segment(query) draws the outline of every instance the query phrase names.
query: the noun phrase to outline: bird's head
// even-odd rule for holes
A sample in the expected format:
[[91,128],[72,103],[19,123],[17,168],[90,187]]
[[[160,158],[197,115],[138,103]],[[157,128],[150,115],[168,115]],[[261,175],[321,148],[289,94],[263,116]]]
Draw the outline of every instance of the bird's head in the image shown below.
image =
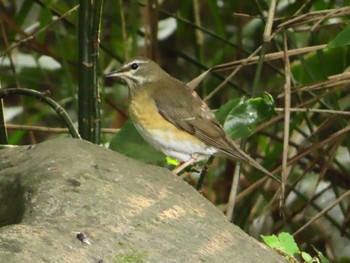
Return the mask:
[[105,76],[108,78],[116,78],[125,81],[131,90],[142,88],[146,84],[150,83],[155,82],[166,75],[168,75],[158,64],[151,60],[143,57],[137,57],[132,59],[128,60],[123,64],[119,70],[110,73]]

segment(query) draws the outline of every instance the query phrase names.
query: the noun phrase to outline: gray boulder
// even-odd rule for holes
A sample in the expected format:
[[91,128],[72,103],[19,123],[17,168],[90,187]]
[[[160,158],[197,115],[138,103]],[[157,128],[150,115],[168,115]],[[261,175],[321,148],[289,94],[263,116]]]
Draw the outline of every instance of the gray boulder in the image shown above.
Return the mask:
[[185,182],[178,179],[167,170],[138,162],[114,152],[82,140],[70,139],[57,139],[29,147],[25,146],[0,151],[0,262],[14,263],[29,262],[75,262],[205,262],[285,262],[282,257],[247,235],[237,227],[229,223],[221,212]]

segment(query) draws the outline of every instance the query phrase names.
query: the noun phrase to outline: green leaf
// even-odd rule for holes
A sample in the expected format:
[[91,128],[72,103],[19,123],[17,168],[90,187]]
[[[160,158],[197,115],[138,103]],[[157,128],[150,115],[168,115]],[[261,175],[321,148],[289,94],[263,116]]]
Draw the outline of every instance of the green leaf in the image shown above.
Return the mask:
[[271,248],[275,249],[279,249],[280,247],[280,242],[277,236],[275,235],[267,236],[261,235],[262,238],[266,245],[267,245]]
[[308,263],[317,262],[317,260],[313,259],[310,254],[309,254],[305,252],[301,252],[301,256],[304,260],[304,261]]
[[349,24],[329,42],[327,46],[328,48],[332,48],[342,46],[350,45],[350,37],[349,39],[350,33],[350,24]]
[[321,262],[322,263],[330,263],[330,261],[320,252],[318,256],[320,258]]
[[280,240],[282,246],[282,250],[289,255],[298,254],[300,254],[300,251],[293,237],[293,236],[288,233],[283,232],[278,235],[278,239]]
[[295,254],[300,254],[300,251],[297,245],[294,240],[293,236],[288,233],[281,232],[277,238],[275,235],[269,236],[261,236],[264,241],[269,247],[282,251],[286,254],[290,256],[292,256]]
[[20,9],[19,9],[17,14],[15,18],[15,20],[17,24],[17,26],[22,26],[28,15],[28,14],[31,10],[33,5],[35,5],[35,3],[31,0],[25,0],[22,4]]
[[[45,6],[45,7],[41,9],[40,16],[40,27],[43,28],[49,24],[52,21],[53,17],[51,13],[51,12],[47,6]],[[37,36],[38,42],[42,44],[44,43],[46,37],[47,31],[44,32],[46,33],[42,33]]]
[[181,163],[177,160],[167,156],[166,159],[166,163],[173,166],[177,166]]
[[225,104],[216,112],[216,116],[218,120],[222,123],[225,130],[229,136],[233,139],[238,139],[246,138],[253,134],[255,129],[258,124],[262,122],[271,118],[275,114],[274,107],[274,101],[271,95],[266,92],[263,97],[259,97],[246,100],[245,98],[231,100]]
[[338,47],[329,49],[325,49],[317,52],[313,52],[306,55],[302,57],[302,60],[291,63],[291,68],[292,74],[295,80],[300,84],[304,84],[304,85],[320,81],[325,81],[329,75],[333,75],[342,73],[348,68],[350,61],[350,50],[349,46]]
[[118,133],[111,140],[109,148],[113,150],[128,156],[135,159],[148,163],[152,162],[165,161],[165,156],[159,152],[150,145],[141,137],[136,129],[129,119],[124,125]]
[[314,247],[314,249],[317,253],[318,258],[319,258],[321,263],[330,263],[330,261],[321,253],[323,252],[321,252]]
[[242,99],[236,98],[238,99],[233,99],[222,105],[215,113],[217,120],[223,125],[227,117],[231,110],[237,107],[241,104],[242,104],[245,99],[246,98],[240,98]]
[[218,1],[213,0],[209,0],[208,3],[210,8],[209,9],[211,13],[211,20],[214,21],[216,27],[216,31],[220,34],[219,35],[224,37],[225,35],[225,28],[218,6]]

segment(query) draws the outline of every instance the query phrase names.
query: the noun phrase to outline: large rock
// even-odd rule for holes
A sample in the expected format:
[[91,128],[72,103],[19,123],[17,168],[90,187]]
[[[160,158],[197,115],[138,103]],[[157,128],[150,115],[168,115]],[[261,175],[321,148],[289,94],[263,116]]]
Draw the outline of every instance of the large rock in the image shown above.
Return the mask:
[[[185,182],[178,179],[165,169],[143,164],[111,151],[85,141],[72,139],[59,139],[32,146],[20,147],[0,151],[0,262],[14,263],[31,262],[150,262],[284,262],[283,258],[261,244],[227,221],[223,214]],[[88,241],[82,242],[77,237],[78,231],[86,234]]]

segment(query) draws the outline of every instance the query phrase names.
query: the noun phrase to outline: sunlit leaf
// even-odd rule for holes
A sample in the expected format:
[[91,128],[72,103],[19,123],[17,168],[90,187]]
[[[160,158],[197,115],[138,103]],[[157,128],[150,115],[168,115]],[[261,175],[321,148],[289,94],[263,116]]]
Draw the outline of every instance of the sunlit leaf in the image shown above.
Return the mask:
[[267,245],[272,248],[279,248],[280,241],[279,240],[276,235],[267,236],[261,235],[261,237],[265,243]]
[[166,163],[170,165],[176,166],[180,164],[178,160],[177,162],[177,160],[167,156],[166,159]]
[[290,256],[292,256],[295,254],[299,254],[301,253],[293,237],[293,236],[288,233],[283,232],[278,235],[278,238],[276,235],[266,236],[261,235],[262,238],[267,245],[272,248],[275,249],[282,251],[286,254]]
[[297,254],[301,253],[300,252],[300,251],[293,237],[293,236],[288,233],[283,232],[278,235],[278,239],[280,240],[281,247],[284,252],[290,255]]
[[309,254],[305,252],[301,252],[301,257],[305,260],[303,261],[310,263],[315,262],[317,261],[313,259],[310,254]]

